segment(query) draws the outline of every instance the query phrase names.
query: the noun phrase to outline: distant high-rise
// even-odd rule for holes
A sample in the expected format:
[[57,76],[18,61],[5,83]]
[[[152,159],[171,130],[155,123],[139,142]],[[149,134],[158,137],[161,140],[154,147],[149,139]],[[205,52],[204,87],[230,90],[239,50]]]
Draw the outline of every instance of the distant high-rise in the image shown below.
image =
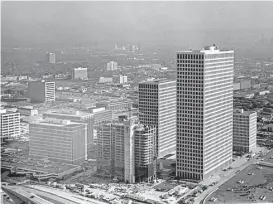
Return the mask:
[[30,137],[29,150],[29,156],[36,156],[40,157],[47,158],[61,162],[72,163],[76,163],[81,162],[87,159],[87,149],[86,145],[87,135],[87,125],[83,123],[77,123],[66,120],[48,119],[44,119],[46,120],[41,120],[30,123],[29,130]]
[[79,79],[84,80],[88,79],[88,73],[87,68],[83,68],[79,67],[77,68],[73,68],[72,71],[72,79],[75,80]]
[[176,81],[171,81],[162,79],[160,80],[148,81],[144,81],[139,83],[139,117],[140,123],[150,126],[155,126],[157,130],[156,144],[157,148],[158,158],[162,157],[176,150]]
[[107,71],[113,71],[118,69],[118,65],[117,62],[111,61],[107,63]]
[[20,135],[20,113],[16,112],[7,112],[6,109],[0,109],[0,133],[1,141],[5,140],[3,139],[14,138],[18,138]]
[[233,116],[233,79],[234,57],[234,51],[219,50],[214,46],[206,46],[203,50],[193,51],[177,52],[177,156],[176,175],[181,178],[198,180],[202,180],[215,170],[230,163],[232,159]]
[[44,102],[55,101],[55,82],[47,82],[43,80],[41,81],[29,81],[28,84],[28,95],[32,102]]
[[238,151],[248,153],[255,150],[256,149],[256,145],[257,125],[257,113],[254,111],[250,111],[238,110],[236,109],[233,114],[233,149],[234,151]]
[[54,63],[52,64],[56,63],[55,54],[56,53],[51,53],[47,52],[46,55],[46,62],[49,63]]

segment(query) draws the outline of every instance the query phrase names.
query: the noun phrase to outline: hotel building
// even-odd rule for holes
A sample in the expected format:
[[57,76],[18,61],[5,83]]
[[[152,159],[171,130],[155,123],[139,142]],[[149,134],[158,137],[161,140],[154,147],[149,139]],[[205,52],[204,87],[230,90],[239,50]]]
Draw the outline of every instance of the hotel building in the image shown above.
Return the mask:
[[46,82],[43,80],[41,81],[29,81],[28,84],[28,95],[31,100],[31,102],[39,102],[43,103],[44,102],[55,101],[55,82]]

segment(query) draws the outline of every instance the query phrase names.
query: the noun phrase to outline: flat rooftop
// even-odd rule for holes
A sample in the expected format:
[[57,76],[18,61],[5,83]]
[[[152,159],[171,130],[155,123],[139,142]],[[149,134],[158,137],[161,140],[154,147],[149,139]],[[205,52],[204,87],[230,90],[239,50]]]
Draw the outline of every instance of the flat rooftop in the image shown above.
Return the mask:
[[171,83],[176,82],[176,80],[162,79],[156,79],[152,80],[147,80],[139,82],[139,84],[156,84],[167,83]]
[[47,126],[62,127],[75,127],[84,125],[85,124],[73,122],[69,121],[66,125],[66,123],[62,123],[61,121],[55,121],[41,120],[39,121],[35,121],[31,123],[33,124],[37,124]]
[[231,53],[235,52],[233,50],[229,50],[223,49],[222,50],[218,49],[216,45],[211,45],[213,46],[204,46],[204,48],[199,50],[195,50],[181,51],[176,52],[179,53],[187,53],[191,54],[189,53],[198,54],[209,54],[224,53]]
[[79,111],[71,110],[62,109],[60,110],[50,110],[43,113],[46,114],[58,115],[69,116],[73,116],[77,117],[88,116],[92,116],[93,114],[91,113]]
[[248,111],[238,112],[234,111],[234,115],[238,115],[249,116],[252,114],[257,113],[254,111]]

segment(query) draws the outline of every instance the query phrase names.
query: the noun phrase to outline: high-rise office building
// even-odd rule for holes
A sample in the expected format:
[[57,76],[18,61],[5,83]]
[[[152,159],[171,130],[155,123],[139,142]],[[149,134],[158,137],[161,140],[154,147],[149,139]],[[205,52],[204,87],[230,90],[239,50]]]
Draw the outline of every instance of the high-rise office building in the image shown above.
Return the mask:
[[28,84],[28,95],[32,102],[44,102],[55,101],[55,82],[47,82],[43,80],[44,81],[29,81]]
[[101,123],[98,129],[98,137],[97,148],[98,152],[97,157],[97,164],[98,174],[102,176],[115,177],[120,180],[127,181],[130,183],[134,183],[136,181],[150,181],[154,179],[156,175],[155,150],[155,138],[156,132],[155,128],[147,127],[137,123],[137,118],[135,117],[128,119],[121,117],[120,116],[119,121],[114,121],[110,123]]
[[55,54],[56,53],[51,53],[47,52],[46,55],[46,62],[48,63],[52,63],[52,64],[56,63]]
[[87,136],[87,125],[83,123],[78,123],[72,122],[68,120],[61,120],[48,118],[46,119],[37,121],[30,123],[29,128],[30,139],[29,146],[29,155],[39,157],[48,158],[56,161],[68,163],[76,163],[81,162],[87,159],[87,148],[86,144]]
[[94,118],[92,113],[83,112],[71,110],[67,110],[63,109],[61,110],[53,110],[43,113],[43,118],[53,118],[63,120],[69,120],[73,122],[82,123],[88,124],[87,125],[87,145],[88,149],[94,142],[93,140],[94,122]]
[[214,46],[206,46],[203,50],[191,51],[177,52],[177,156],[176,175],[181,178],[200,180],[204,179],[212,172],[226,165],[232,161],[233,114],[233,80],[234,58],[234,51],[221,50]]
[[146,125],[151,126],[155,126],[157,130],[156,143],[157,149],[157,153],[159,158],[164,156],[176,150],[176,81],[171,81],[162,79],[160,80],[149,81],[139,82],[139,117],[140,123]]
[[117,62],[113,61],[111,61],[107,63],[107,71],[113,71],[118,69],[118,65]]
[[248,153],[255,150],[256,149],[256,145],[257,125],[257,113],[254,111],[245,111],[241,108],[240,110],[236,109],[233,114],[233,149],[234,151],[238,151]]
[[1,127],[0,125],[1,141],[3,141],[4,139],[13,138],[18,138],[16,137],[20,136],[20,113],[16,112],[7,112],[6,109],[0,109],[0,120]]
[[83,68],[79,67],[77,68],[73,68],[72,71],[72,79],[75,80],[79,79],[84,80],[88,79],[88,73],[87,68]]

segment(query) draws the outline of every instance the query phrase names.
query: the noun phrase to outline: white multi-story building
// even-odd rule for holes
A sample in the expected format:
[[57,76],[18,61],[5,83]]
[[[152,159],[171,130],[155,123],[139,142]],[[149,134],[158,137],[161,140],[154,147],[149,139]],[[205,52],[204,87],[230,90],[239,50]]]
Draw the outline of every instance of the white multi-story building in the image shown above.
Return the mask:
[[28,84],[28,95],[32,102],[44,102],[55,101],[55,82],[47,82],[43,80],[41,81],[29,81]]
[[254,111],[245,111],[241,109],[240,110],[236,109],[233,114],[233,149],[234,151],[238,151],[248,153],[255,150],[256,149],[256,145],[257,125],[257,113]]
[[139,117],[140,123],[148,126],[152,126],[156,127],[157,131],[156,142],[158,156],[159,158],[164,156],[175,151],[176,147],[176,81],[171,81],[163,79],[158,80],[144,81],[139,83]]
[[214,45],[212,46],[206,46],[203,50],[177,52],[177,157],[176,174],[178,177],[196,180],[202,180],[215,170],[227,165],[232,161],[233,116],[233,80],[234,58],[234,51],[226,50],[220,50]]
[[73,68],[72,71],[72,79],[74,80],[79,79],[84,80],[88,79],[88,72],[87,68],[83,68],[79,67],[77,68]]
[[1,126],[0,129],[1,137],[1,141],[8,138],[18,138],[16,137],[20,136],[20,113],[16,112],[8,112],[4,109],[1,109],[0,112],[0,117],[1,121],[0,122]]
[[118,69],[118,65],[117,62],[113,61],[111,61],[107,63],[107,71],[113,71]]
[[30,141],[29,144],[29,156],[48,158],[56,161],[68,163],[76,163],[81,162],[87,159],[87,124],[81,123],[72,122],[68,120],[61,120],[49,118],[46,119],[32,122],[29,126]]

